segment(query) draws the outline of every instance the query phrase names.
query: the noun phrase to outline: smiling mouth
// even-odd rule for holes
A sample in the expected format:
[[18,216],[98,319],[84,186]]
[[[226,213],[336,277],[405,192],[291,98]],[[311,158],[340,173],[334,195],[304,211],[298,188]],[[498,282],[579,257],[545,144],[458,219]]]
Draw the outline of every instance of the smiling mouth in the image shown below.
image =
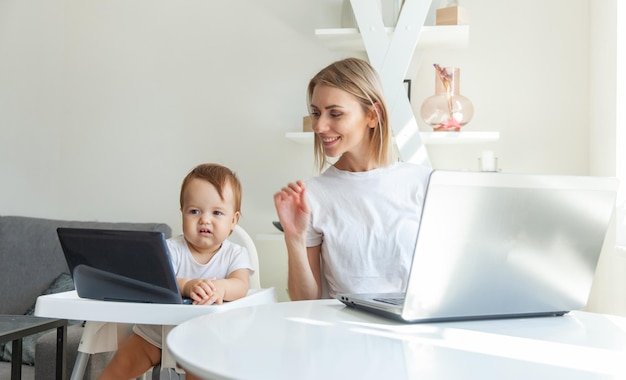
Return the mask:
[[341,138],[339,137],[329,137],[325,138],[321,138],[322,143],[326,145],[331,144],[339,140]]
[[204,234],[209,234],[212,232],[208,229],[201,229],[200,228],[199,233]]

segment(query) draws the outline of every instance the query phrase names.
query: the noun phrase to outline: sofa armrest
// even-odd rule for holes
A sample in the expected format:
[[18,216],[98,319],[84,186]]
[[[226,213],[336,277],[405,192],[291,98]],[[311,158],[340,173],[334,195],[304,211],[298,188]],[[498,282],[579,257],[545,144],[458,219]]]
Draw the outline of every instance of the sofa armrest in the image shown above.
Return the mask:
[[[43,334],[37,341],[35,351],[35,380],[55,380],[56,351],[56,330]],[[66,348],[67,371],[68,379],[72,372],[77,356],[79,346],[84,328],[80,325],[68,325]],[[92,355],[89,360],[85,372],[85,380],[96,379],[111,358],[114,352],[106,352]]]

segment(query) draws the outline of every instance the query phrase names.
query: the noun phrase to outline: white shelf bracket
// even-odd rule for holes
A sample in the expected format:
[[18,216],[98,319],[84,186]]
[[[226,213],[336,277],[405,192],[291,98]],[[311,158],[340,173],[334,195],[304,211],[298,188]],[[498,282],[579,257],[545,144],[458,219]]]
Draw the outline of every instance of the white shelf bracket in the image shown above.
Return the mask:
[[376,1],[366,0],[351,0],[352,8],[371,64],[379,73],[388,103],[390,120],[393,130],[396,146],[403,161],[418,163],[431,167],[426,148],[422,142],[414,115],[403,84],[404,79],[413,57],[420,33],[430,7],[431,0],[405,0],[393,35],[389,38],[384,26],[381,9]]

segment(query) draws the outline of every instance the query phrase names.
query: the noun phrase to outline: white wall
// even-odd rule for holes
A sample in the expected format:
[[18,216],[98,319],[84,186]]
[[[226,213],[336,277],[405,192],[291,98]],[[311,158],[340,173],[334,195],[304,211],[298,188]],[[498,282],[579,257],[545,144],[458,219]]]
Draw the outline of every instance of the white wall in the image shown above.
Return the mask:
[[[349,53],[330,51],[313,36],[314,28],[339,26],[342,0],[317,0],[167,1],[0,0],[0,214],[103,221],[164,221],[179,233],[178,193],[181,180],[191,167],[202,162],[220,162],[238,171],[244,186],[243,217],[239,223],[253,235],[275,231],[270,222],[276,218],[271,195],[288,181],[314,175],[312,148],[284,139],[284,132],[300,130],[302,116],[306,115],[305,88],[309,78],[323,66]],[[435,89],[432,63],[461,67],[461,92],[475,103],[475,119],[465,128],[469,131],[500,131],[501,139],[495,143],[461,146],[428,146],[434,167],[476,170],[481,150],[494,149],[504,172],[583,174],[589,173],[590,66],[589,0],[463,0],[471,15],[470,46],[464,50],[426,52],[422,57],[422,67],[413,80],[413,107],[418,115],[421,102]]]
[[[623,76],[618,75],[618,70],[624,70],[622,62],[625,50],[624,43],[623,24],[626,20],[626,8],[616,0],[604,0],[600,2],[592,2],[590,8],[591,34],[591,46],[590,57],[592,62],[590,75],[591,91],[590,128],[589,132],[591,175],[618,176],[623,182],[626,178],[623,156],[626,143],[623,138],[624,125],[623,96],[626,86]],[[626,250],[616,248],[616,237],[620,227],[623,234],[624,223],[622,214],[608,232],[600,259],[588,306],[590,310],[607,313],[626,315],[626,300],[623,293],[626,288]],[[622,195],[618,199],[618,204],[624,201],[624,185],[622,181]],[[618,206],[617,213],[621,212]]]
[[[472,100],[475,110],[473,120],[463,128],[468,131],[500,131],[500,139],[497,143],[463,146],[429,146],[428,151],[434,165],[440,168],[478,170],[478,157],[484,149],[494,150],[502,171],[529,173],[587,174],[588,169],[589,57],[589,20],[587,0],[564,0],[496,1],[467,0],[459,2],[470,10],[470,33],[469,48],[462,51],[439,51],[426,53],[416,80],[414,110],[418,116],[421,100],[434,92],[434,70],[431,63],[461,67],[461,93]],[[422,123],[422,130],[429,129]]]
[[183,176],[200,162],[221,162],[239,173],[245,189],[241,224],[253,233],[271,230],[274,217],[272,194],[287,181],[312,175],[312,160],[310,150],[284,140],[284,132],[299,127],[306,110],[304,91],[307,78],[339,55],[326,50],[313,36],[314,27],[336,25],[335,1],[285,1],[276,0],[227,2],[207,1],[83,1],[3,0],[0,4],[0,167],[2,182],[0,193],[0,213],[76,219],[166,221],[179,232],[178,192]]

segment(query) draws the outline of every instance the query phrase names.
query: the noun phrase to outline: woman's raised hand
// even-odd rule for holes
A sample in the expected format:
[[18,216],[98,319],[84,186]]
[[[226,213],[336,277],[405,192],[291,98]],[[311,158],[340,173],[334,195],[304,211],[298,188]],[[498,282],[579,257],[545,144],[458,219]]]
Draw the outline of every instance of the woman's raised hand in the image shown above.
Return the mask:
[[289,184],[274,195],[274,201],[280,222],[286,235],[295,234],[301,234],[305,233],[311,212],[306,197],[306,188],[302,180]]

